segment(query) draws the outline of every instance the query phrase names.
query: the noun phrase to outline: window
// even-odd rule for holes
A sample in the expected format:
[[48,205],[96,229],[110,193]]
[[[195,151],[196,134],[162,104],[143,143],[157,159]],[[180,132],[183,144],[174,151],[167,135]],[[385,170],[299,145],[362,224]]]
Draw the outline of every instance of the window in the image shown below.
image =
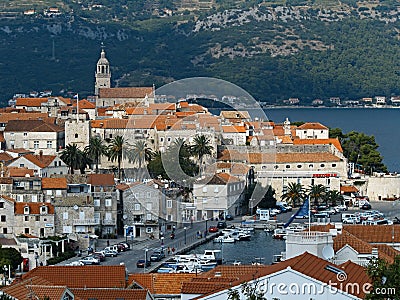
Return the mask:
[[27,132],[25,132],[24,131],[23,136],[27,136]]
[[297,168],[302,168],[302,165],[299,164],[298,166],[297,164]]
[[147,192],[146,197],[146,198],[150,198],[151,196],[151,192]]
[[56,196],[62,196],[62,191],[60,190],[56,190]]
[[66,220],[68,219],[68,212],[63,212],[63,219]]
[[47,212],[47,206],[41,206],[41,211],[40,209],[41,214],[46,214]]
[[25,222],[28,222],[29,220],[29,216],[25,216],[24,219]]
[[1,222],[6,222],[6,216],[5,215],[1,215],[0,219],[1,217]]
[[152,220],[152,216],[151,213],[147,213],[146,215],[146,219],[147,221],[151,221]]
[[38,149],[39,147],[39,141],[35,140],[34,143],[34,149]]
[[48,149],[52,148],[52,141],[47,141],[47,147]]
[[26,206],[24,208],[24,214],[29,214],[29,208],[30,207]]
[[8,232],[7,233],[7,228],[3,228],[3,234],[7,234]]
[[40,216],[35,216],[35,221],[38,221],[36,222],[40,221]]
[[95,207],[99,207],[100,205],[100,199],[94,199],[94,205]]
[[75,138],[78,138],[78,134],[76,132],[75,134]]
[[332,163],[332,167],[335,167],[338,166],[334,163],[333,165]]
[[289,167],[290,169],[290,165],[286,165],[287,170]]
[[152,233],[153,232],[153,228],[151,227],[146,227],[146,233]]
[[112,138],[112,134],[109,134],[109,138],[111,139]]
[[141,208],[140,204],[138,203],[137,202],[134,206],[134,210],[137,211],[139,211]]
[[160,142],[163,142],[164,140],[165,139],[161,137],[160,140]]
[[313,168],[314,167],[313,164],[309,164],[309,168]]
[[274,169],[278,169],[279,167],[280,166],[276,165],[275,164]]
[[22,162],[19,166],[20,168],[24,168],[24,164]]
[[112,200],[110,199],[105,199],[105,206],[107,207],[111,207],[112,205]]
[[172,208],[172,200],[167,200],[167,208]]
[[0,208],[4,208],[4,202],[0,202]]
[[320,166],[321,168],[325,167],[325,164],[321,164]]
[[24,228],[24,232],[25,234],[29,234],[30,229],[28,228]]
[[170,142],[171,140],[170,136],[169,138],[168,136],[167,141]]

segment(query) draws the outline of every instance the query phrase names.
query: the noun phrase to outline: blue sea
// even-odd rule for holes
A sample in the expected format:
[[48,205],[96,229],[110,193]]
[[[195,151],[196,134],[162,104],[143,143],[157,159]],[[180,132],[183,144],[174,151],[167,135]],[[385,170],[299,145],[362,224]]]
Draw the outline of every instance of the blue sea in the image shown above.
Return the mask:
[[376,141],[379,145],[379,150],[389,171],[394,172],[400,172],[400,162],[398,157],[400,148],[400,109],[394,108],[302,108],[273,108],[269,109],[263,109],[268,119],[277,123],[281,123],[288,117],[290,121],[319,122],[331,128],[339,127],[345,133],[352,131],[352,130],[375,136]]

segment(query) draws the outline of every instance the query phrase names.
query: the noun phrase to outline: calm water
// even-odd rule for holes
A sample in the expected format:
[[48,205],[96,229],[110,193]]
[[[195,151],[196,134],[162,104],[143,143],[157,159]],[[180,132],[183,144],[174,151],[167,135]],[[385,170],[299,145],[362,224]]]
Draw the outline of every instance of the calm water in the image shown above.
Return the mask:
[[400,162],[398,158],[398,153],[400,149],[400,109],[367,109],[359,108],[355,109],[349,108],[280,108],[276,109],[268,109],[264,110],[268,119],[280,124],[288,117],[290,121],[319,122],[329,127],[336,127],[341,128],[344,133],[354,130],[370,135],[374,135],[377,142],[380,145],[379,150],[384,158],[384,162],[390,171],[395,172],[400,172]]
[[203,253],[205,249],[213,250],[218,249],[222,250],[223,260],[228,264],[232,263],[236,260],[241,262],[243,264],[250,264],[253,262],[259,262],[261,258],[261,263],[267,264],[271,264],[272,262],[273,255],[278,254],[285,250],[285,241],[281,240],[274,240],[271,233],[268,234],[261,230],[256,230],[252,235],[251,241],[239,241],[235,243],[215,243],[211,241],[198,247],[190,252],[188,253]]

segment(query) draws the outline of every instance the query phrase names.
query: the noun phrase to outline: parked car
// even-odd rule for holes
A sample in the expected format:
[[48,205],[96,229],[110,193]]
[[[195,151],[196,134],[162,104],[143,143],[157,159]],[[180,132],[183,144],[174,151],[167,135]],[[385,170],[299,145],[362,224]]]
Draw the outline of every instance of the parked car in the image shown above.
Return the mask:
[[338,205],[334,207],[338,212],[343,211],[347,211],[348,208],[347,207],[345,204],[341,204],[343,205]]
[[137,268],[143,268],[151,266],[151,262],[148,260],[145,261],[144,259],[139,259],[136,264]]
[[99,252],[95,252],[92,254],[90,255],[96,258],[101,262],[105,261],[105,257],[104,253]]
[[363,204],[360,208],[364,210],[369,210],[373,207],[367,202]]
[[78,261],[82,263],[85,265],[96,265],[100,263],[98,259],[92,256],[88,256],[84,258]]
[[117,253],[119,252],[105,248],[104,251],[104,255],[107,257],[115,257],[119,254]]
[[227,214],[225,218],[225,220],[230,221],[234,219],[234,217],[232,215],[228,214]]
[[164,250],[160,249],[156,250],[152,253],[150,257],[150,261],[155,262],[162,260],[162,259],[166,257],[165,256]]
[[82,266],[85,264],[79,261],[74,261],[72,262],[71,262],[65,265],[68,266]]
[[217,228],[219,229],[223,229],[227,228],[227,225],[225,221],[221,221],[217,223]]
[[131,249],[129,244],[125,242],[120,242],[119,244],[123,246],[125,249],[124,251],[130,250]]
[[210,226],[208,230],[210,233],[214,233],[219,231],[218,227],[216,226]]

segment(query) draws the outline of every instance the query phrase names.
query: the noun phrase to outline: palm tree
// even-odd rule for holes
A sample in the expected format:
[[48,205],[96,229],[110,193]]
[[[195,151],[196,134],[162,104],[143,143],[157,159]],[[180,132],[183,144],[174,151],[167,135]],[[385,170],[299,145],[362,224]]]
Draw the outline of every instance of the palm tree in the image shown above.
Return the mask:
[[282,199],[290,204],[290,203],[295,207],[301,204],[304,201],[302,201],[305,197],[305,192],[301,184],[299,183],[289,183],[287,188],[287,192],[282,195],[281,197]]
[[196,135],[194,139],[194,143],[191,147],[191,152],[196,156],[197,156],[199,164],[199,172],[201,177],[202,168],[203,158],[206,155],[211,155],[212,153],[213,148],[210,143],[211,143],[210,138],[209,138],[204,135]]
[[99,136],[94,136],[96,137],[91,137],[89,141],[89,145],[85,147],[85,151],[86,155],[94,161],[96,165],[95,171],[98,173],[98,167],[100,159],[101,156],[107,154],[107,147]]
[[74,174],[74,170],[77,169],[81,170],[81,174],[88,162],[88,160],[84,152],[79,149],[76,144],[68,144],[62,152],[60,156],[60,157],[69,168],[69,174]]
[[335,190],[330,190],[332,191],[327,191],[324,198],[325,200],[325,204],[328,205],[335,206],[343,200],[343,196],[341,195],[339,191]]
[[139,168],[140,169],[141,169],[143,164],[151,160],[153,154],[152,153],[151,149],[148,147],[146,142],[142,140],[139,140],[134,143],[132,147],[129,151],[128,154],[128,158],[130,162],[137,163]]
[[107,148],[107,155],[109,160],[113,162],[116,160],[118,165],[118,177],[121,181],[121,164],[123,156],[125,140],[123,136],[115,136],[110,142],[110,143]]
[[308,194],[310,198],[311,199],[309,200],[314,199],[314,205],[317,206],[319,205],[319,201],[324,198],[326,192],[326,188],[324,185],[320,184],[316,185],[312,185],[309,189]]

